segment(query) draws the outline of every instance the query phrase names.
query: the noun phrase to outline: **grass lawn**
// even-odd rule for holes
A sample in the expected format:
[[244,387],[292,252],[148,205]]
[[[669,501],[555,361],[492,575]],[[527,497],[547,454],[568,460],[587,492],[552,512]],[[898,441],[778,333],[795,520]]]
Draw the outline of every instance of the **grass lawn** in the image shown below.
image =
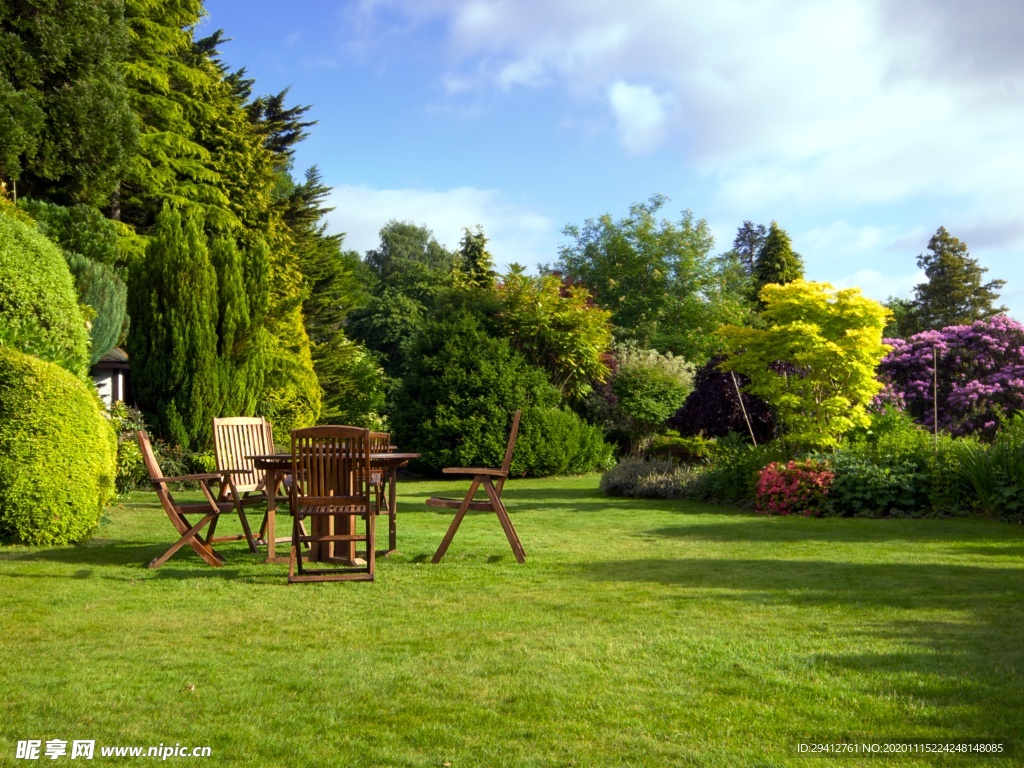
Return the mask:
[[169,758],[171,764],[306,766],[676,766],[855,765],[890,761],[798,757],[800,741],[1010,739],[1015,752],[1007,759],[909,756],[899,766],[1024,764],[1024,529],[979,519],[928,521],[771,518],[693,503],[606,499],[593,477],[511,481],[504,494],[528,556],[526,566],[517,565],[493,514],[468,516],[442,564],[429,564],[452,513],[425,507],[423,499],[441,489],[461,496],[460,483],[399,482],[399,555],[379,562],[376,583],[286,585],[286,566],[264,564],[241,543],[219,545],[227,566],[213,570],[186,548],[156,572],[143,567],[176,538],[152,494],[140,493],[109,513],[92,542],[62,549],[0,547],[0,686],[0,764],[33,764],[14,759],[18,739],[96,739],[96,763],[134,763],[100,756],[100,745],[210,745],[211,759]]

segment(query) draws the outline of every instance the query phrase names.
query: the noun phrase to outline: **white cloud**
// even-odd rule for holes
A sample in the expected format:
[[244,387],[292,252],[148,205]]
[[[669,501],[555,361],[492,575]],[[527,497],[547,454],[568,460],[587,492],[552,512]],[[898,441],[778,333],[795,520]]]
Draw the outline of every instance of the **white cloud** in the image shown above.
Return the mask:
[[345,233],[344,247],[362,253],[379,245],[379,231],[391,218],[429,227],[439,242],[451,249],[456,248],[463,235],[463,228],[481,225],[490,241],[488,246],[500,270],[514,261],[529,266],[554,261],[558,254],[550,252],[549,247],[555,236],[555,223],[544,214],[505,201],[498,192],[467,187],[445,190],[407,189],[375,189],[363,186],[335,186],[328,203],[336,209],[327,216],[330,230]]
[[979,0],[980,5],[937,0],[879,3],[875,0],[766,0],[754,4],[740,0],[697,1],[638,0],[627,5],[611,0],[376,0],[364,5],[364,16],[378,14],[393,26],[396,17],[446,30],[442,45],[449,64],[448,91],[455,98],[467,87],[496,89],[560,87],[571,97],[577,125],[587,124],[593,110],[601,110],[608,129],[614,127],[626,152],[635,154],[674,144],[696,173],[715,187],[717,215],[748,216],[752,209],[786,204],[817,210],[884,206],[909,199],[930,200],[997,220],[1010,217],[1024,192],[1024,50],[1011,32],[1024,23],[1024,6],[999,0]]
[[615,116],[622,144],[630,153],[641,154],[655,149],[664,138],[667,128],[667,117],[666,100],[647,85],[634,85],[621,81],[615,81],[608,90],[608,99]]

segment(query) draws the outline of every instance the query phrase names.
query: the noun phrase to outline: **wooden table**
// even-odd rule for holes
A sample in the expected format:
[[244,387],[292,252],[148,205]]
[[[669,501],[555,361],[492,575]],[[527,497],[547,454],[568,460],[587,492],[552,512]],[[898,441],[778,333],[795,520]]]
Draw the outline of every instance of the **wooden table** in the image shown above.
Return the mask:
[[[276,510],[277,489],[282,485],[292,469],[292,453],[275,453],[249,456],[253,461],[255,468],[266,471],[267,507],[266,535],[267,551],[266,563],[284,563],[289,561],[289,557],[276,557],[276,542],[291,541],[290,537],[275,538]],[[396,485],[398,468],[408,465],[409,460],[421,457],[419,453],[385,452],[370,454],[371,468],[378,469],[387,475],[388,487],[387,509],[389,520],[389,549],[381,554],[386,556],[396,551]]]

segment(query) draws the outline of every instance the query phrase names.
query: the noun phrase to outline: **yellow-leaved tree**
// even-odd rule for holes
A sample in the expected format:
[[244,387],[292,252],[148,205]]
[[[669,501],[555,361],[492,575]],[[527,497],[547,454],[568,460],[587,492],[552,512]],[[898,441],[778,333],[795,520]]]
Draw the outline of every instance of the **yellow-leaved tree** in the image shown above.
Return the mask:
[[862,295],[858,288],[835,290],[830,284],[798,280],[784,285],[768,284],[760,291],[766,328],[723,326],[718,332],[730,356],[719,367],[745,374],[751,381],[745,390],[769,402],[786,431],[785,438],[800,447],[832,448],[854,427],[868,425],[867,406],[881,388],[874,371],[890,347],[882,343],[882,331],[890,314],[884,306]]

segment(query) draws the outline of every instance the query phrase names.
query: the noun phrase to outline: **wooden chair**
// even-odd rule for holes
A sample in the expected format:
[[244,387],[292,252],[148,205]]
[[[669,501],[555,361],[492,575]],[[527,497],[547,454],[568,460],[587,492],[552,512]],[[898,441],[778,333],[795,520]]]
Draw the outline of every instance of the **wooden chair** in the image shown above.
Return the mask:
[[[164,554],[149,562],[149,568],[158,568],[185,545],[189,546],[205,561],[211,566],[218,567],[223,565],[223,558],[210,546],[216,542],[245,538],[252,553],[257,551],[250,529],[234,488],[231,473],[225,472],[168,477],[164,476],[156,460],[149,437],[145,431],[139,429],[137,437],[145,466],[165,513],[181,536]],[[167,486],[172,482],[197,482],[206,498],[205,502],[186,504],[176,503]],[[226,513],[237,513],[244,532],[244,536],[234,537],[214,538],[219,516]],[[228,486],[229,492],[226,499],[216,500],[209,487],[212,481]],[[187,518],[186,514],[201,514],[201,519],[193,525]],[[206,526],[210,526],[204,538],[199,535]]]
[[[506,479],[508,475],[520,421],[521,412],[517,410],[514,416],[503,463],[500,469],[454,467],[441,470],[446,474],[472,475],[473,479],[466,495],[462,500],[438,497],[427,498],[426,502],[428,506],[457,509],[456,514],[441,544],[433,557],[432,562],[437,564],[442,559],[448,548],[468,509],[495,511],[518,563],[525,563],[525,552],[500,497]],[[481,485],[488,496],[486,500],[475,500],[474,496]],[[496,479],[497,483],[492,483],[492,479]]]
[[[288,496],[278,496],[278,488],[267,489],[268,473],[256,466],[250,456],[273,454],[275,450],[271,424],[264,417],[225,417],[213,419],[214,448],[217,471],[231,472],[239,502],[243,507],[266,504],[270,495],[274,494],[277,504],[288,501]],[[267,519],[266,514],[260,528],[258,539],[262,542],[266,537]],[[225,485],[221,487],[221,499],[225,498],[230,487]],[[280,540],[290,540],[286,537]]]
[[[370,434],[368,430],[344,426],[322,426],[292,430],[292,468],[291,505],[293,524],[288,583],[314,581],[373,580],[375,573],[375,509],[371,505]],[[324,563],[341,563],[337,567],[312,569],[304,568],[300,547],[307,542],[310,546],[309,560]],[[355,547],[356,542],[365,542],[365,560],[356,558]],[[301,523],[308,516],[311,521],[309,533],[303,534]],[[364,522],[364,534],[355,534],[357,519]]]

